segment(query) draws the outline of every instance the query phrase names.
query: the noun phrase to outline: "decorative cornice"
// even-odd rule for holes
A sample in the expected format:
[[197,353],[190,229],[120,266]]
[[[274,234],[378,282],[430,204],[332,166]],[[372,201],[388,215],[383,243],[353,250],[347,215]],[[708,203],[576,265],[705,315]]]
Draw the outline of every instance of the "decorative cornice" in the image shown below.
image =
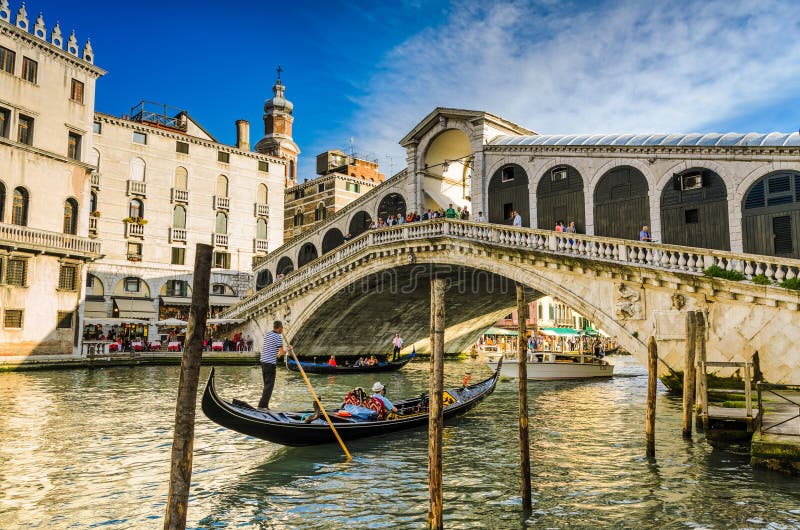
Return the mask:
[[76,160],[39,148],[29,145],[17,142],[7,138],[0,137],[0,145],[4,145],[14,149],[25,151],[52,159],[64,163],[85,169],[88,174],[96,169],[96,167],[85,162]]

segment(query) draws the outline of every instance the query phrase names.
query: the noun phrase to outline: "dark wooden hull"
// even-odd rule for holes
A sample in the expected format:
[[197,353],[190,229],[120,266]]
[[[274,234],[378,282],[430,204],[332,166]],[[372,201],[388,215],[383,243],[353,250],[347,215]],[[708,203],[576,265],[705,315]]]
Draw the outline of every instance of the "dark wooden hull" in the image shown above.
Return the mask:
[[[396,371],[400,369],[415,357],[416,353],[411,353],[399,358],[394,361],[382,361],[378,364],[374,366],[361,366],[357,367],[349,366],[331,366],[327,364],[309,363],[300,361],[305,373],[326,374],[368,373]],[[287,358],[285,363],[288,369],[295,371],[299,371],[298,367],[294,360]]]
[[[241,401],[226,402],[216,394],[214,379],[214,369],[212,369],[202,400],[202,410],[209,419],[222,426],[238,432],[278,444],[290,446],[305,446],[337,442],[334,435],[322,417],[309,423],[304,423],[301,418],[312,411],[294,412],[260,411]],[[350,440],[393,433],[398,431],[420,427],[428,427],[428,412],[411,413],[392,420],[373,421],[339,417],[328,411],[342,440]],[[494,390],[499,374],[499,369],[490,378],[467,387],[447,390],[457,401],[443,409],[444,418],[449,419],[463,414],[474,407]],[[399,410],[412,410],[424,397],[393,402]]]

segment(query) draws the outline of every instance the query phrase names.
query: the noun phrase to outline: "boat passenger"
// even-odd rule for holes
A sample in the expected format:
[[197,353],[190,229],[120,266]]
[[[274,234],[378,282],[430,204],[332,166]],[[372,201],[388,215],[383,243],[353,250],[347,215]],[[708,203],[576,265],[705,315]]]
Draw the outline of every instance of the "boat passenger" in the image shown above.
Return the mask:
[[397,413],[397,408],[393,405],[391,401],[387,399],[384,395],[385,391],[385,386],[379,382],[375,382],[372,388],[373,393],[372,398],[377,399],[383,402],[387,410],[392,412]]
[[359,357],[354,364],[353,367],[360,367],[364,365],[365,365],[365,361],[363,357]]
[[335,359],[335,356],[331,355],[328,361],[328,365],[333,367],[337,366],[337,363]]
[[375,355],[373,355],[369,358],[368,365],[371,366],[376,366],[380,363],[379,362]]

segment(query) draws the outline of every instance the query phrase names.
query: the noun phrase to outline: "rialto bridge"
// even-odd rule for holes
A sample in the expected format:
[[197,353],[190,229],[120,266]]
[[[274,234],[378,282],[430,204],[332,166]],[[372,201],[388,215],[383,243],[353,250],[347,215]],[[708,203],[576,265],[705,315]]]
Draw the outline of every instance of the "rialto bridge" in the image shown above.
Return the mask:
[[618,338],[622,346],[644,362],[648,336],[657,337],[662,377],[671,370],[681,371],[685,346],[685,311],[698,310],[707,314],[709,360],[743,360],[758,350],[766,379],[775,382],[797,381],[800,376],[800,354],[795,346],[800,338],[800,293],[776,286],[707,278],[701,271],[713,265],[741,272],[750,278],[761,273],[773,282],[800,276],[800,261],[594,236],[560,234],[552,231],[442,219],[368,231],[250,296],[222,316],[246,319],[247,330],[259,337],[273,319],[285,320],[289,338],[299,352],[320,355],[388,351],[394,331],[399,331],[420,350],[426,350],[429,331],[429,280],[433,274],[447,278],[445,351],[460,351],[476,340],[481,331],[515,307],[514,282],[526,285],[531,299],[547,294],[558,298]]

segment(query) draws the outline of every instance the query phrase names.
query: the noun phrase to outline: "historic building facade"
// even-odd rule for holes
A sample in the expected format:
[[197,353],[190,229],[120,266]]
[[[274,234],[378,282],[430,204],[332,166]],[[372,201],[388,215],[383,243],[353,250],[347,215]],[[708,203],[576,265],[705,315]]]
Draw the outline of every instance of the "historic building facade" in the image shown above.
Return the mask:
[[190,302],[195,248],[197,243],[212,244],[214,249],[210,306],[213,314],[247,294],[254,256],[265,253],[281,244],[283,231],[283,199],[286,159],[250,151],[248,122],[237,120],[237,146],[221,144],[185,111],[172,111],[143,102],[122,118],[100,113],[94,115],[92,164],[98,168],[92,177],[90,217],[90,235],[102,241],[104,257],[90,266],[84,315],[91,319],[116,317],[161,320],[168,318],[187,319]]
[[47,27],[41,13],[36,20],[29,19],[24,4],[13,15],[5,2],[0,2],[0,355],[71,353],[79,341],[78,307],[82,298],[87,263],[100,256],[100,243],[88,238],[88,210],[90,174],[93,168],[89,160],[96,79],[106,72],[94,65],[94,53],[88,40],[81,48],[74,32],[66,39],[59,26]]
[[[377,163],[347,155],[341,151],[335,150],[323,153],[317,156],[317,178],[289,188],[285,189],[285,201],[284,240],[286,241],[306,231],[311,230],[330,215],[338,211],[371,189],[385,181],[385,175],[379,171]],[[341,243],[345,234],[340,234],[336,240],[330,240],[331,248]],[[309,255],[305,261],[315,258]]]

